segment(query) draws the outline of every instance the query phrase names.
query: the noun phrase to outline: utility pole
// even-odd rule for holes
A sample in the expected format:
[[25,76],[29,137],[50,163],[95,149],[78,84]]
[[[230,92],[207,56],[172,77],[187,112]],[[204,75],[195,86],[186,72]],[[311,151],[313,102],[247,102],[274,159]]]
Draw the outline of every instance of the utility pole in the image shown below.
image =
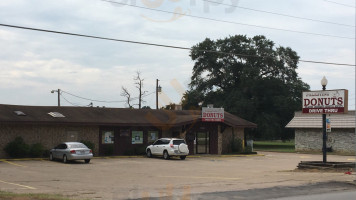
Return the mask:
[[58,107],[60,107],[60,97],[61,89],[57,89],[59,90],[52,90],[51,93],[57,92],[58,94]]

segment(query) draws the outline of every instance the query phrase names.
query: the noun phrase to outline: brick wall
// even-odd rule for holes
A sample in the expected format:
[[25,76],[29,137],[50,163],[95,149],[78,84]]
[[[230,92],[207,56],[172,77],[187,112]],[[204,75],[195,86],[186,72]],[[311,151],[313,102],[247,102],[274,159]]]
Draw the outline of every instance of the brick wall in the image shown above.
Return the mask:
[[[327,147],[332,147],[333,152],[340,153],[345,153],[349,154],[351,153],[355,153],[355,147],[356,149],[355,140],[355,129],[332,129],[332,132],[328,133],[327,143]],[[295,147],[296,151],[317,151],[322,152],[322,129],[295,129]]]
[[218,154],[222,154],[231,153],[232,149],[231,148],[231,142],[233,139],[234,138],[238,138],[242,140],[243,142],[244,136],[244,128],[238,128],[226,127],[223,131],[222,133],[221,128],[221,126],[219,126],[218,139]]
[[99,126],[75,126],[53,125],[0,125],[0,158],[6,158],[7,156],[3,149],[9,142],[13,141],[16,137],[21,136],[27,144],[41,143],[48,150],[52,148],[58,144],[62,142],[71,141],[79,141],[84,140],[93,142],[95,145],[94,155],[98,155],[99,149]]

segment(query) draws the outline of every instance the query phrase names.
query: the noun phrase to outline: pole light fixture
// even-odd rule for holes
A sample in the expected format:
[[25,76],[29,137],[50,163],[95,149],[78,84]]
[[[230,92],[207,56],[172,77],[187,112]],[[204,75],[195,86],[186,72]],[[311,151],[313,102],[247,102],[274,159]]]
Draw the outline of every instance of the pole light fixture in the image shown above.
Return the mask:
[[61,89],[57,89],[59,90],[52,90],[51,93],[53,93],[57,92],[58,94],[58,107],[60,107],[60,97]]
[[[323,163],[326,163],[327,161],[326,142],[327,138],[326,131],[326,114],[322,114],[322,119],[323,135],[323,145],[322,149],[323,155]],[[325,76],[324,76],[321,81],[322,89],[324,91],[326,90],[326,86],[328,82],[328,81]]]
[[162,91],[162,87],[158,84],[159,80],[157,78],[156,81],[156,109],[158,109],[158,93]]
[[322,89],[325,90],[326,88],[327,83],[328,85],[328,81],[324,75],[321,81]]

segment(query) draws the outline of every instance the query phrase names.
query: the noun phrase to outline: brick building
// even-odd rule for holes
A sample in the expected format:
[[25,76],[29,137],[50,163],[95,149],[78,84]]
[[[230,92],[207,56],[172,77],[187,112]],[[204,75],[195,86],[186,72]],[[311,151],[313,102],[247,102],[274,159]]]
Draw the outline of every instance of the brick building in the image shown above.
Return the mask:
[[[303,152],[317,151],[322,152],[322,114],[303,114],[300,112],[296,112],[294,118],[287,124],[286,128],[295,128],[295,150]],[[331,132],[327,133],[327,146],[328,150],[338,153],[347,154],[355,154],[356,147],[355,118],[355,111],[350,111],[346,114],[327,114],[327,116],[330,120],[331,128]]]
[[229,152],[231,139],[234,137],[244,139],[244,128],[255,128],[256,124],[250,122],[226,112],[224,122],[203,122],[201,119],[201,111],[185,110],[162,110],[140,109],[106,108],[84,107],[31,106],[11,105],[6,105],[0,104],[0,159],[7,156],[3,150],[6,144],[14,140],[16,137],[21,136],[27,144],[41,143],[46,149],[50,149],[61,142],[70,141],[89,141],[95,144],[95,155],[128,155],[142,152],[148,144],[161,137],[178,137],[186,139],[191,154],[219,154]]

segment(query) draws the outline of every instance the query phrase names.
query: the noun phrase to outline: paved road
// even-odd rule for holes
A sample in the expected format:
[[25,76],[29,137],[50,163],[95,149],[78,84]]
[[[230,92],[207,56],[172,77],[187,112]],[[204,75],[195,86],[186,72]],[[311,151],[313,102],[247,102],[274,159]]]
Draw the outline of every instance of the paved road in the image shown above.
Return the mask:
[[[260,199],[269,200],[321,200],[319,199],[328,200],[355,200],[356,196],[356,185],[348,183],[340,182],[328,182],[326,183],[308,184],[300,186],[291,187],[287,186],[277,187],[258,189],[253,189],[238,191],[218,192],[198,194],[193,195],[188,199],[195,200],[228,200],[232,199],[243,200],[247,199],[250,200],[262,200]],[[165,199],[163,198],[155,198],[158,199]]]
[[[355,176],[342,173],[298,172],[293,171],[301,160],[306,161],[321,161],[323,156],[317,155],[286,153],[274,153],[262,152],[263,156],[231,157],[191,157],[184,160],[164,160],[160,158],[119,158],[109,159],[101,158],[93,159],[91,163],[76,162],[69,164],[44,160],[16,161],[0,161],[0,190],[19,193],[60,193],[74,198],[105,199],[135,199],[149,197],[163,197],[170,196],[174,199],[189,199],[193,197],[199,198],[199,195],[209,195],[223,193],[233,196],[237,190],[237,195],[244,194],[250,195],[254,193],[266,194],[268,190],[272,194],[280,193],[279,187],[284,189],[329,182],[340,183],[350,182],[354,180]],[[355,157],[329,155],[327,160],[348,162],[355,161]],[[325,190],[330,192],[330,187]]]
[[292,197],[284,198],[280,198],[274,200],[322,200],[355,200],[356,196],[356,192],[354,191],[350,191],[346,192],[341,192],[324,194],[308,195]]

